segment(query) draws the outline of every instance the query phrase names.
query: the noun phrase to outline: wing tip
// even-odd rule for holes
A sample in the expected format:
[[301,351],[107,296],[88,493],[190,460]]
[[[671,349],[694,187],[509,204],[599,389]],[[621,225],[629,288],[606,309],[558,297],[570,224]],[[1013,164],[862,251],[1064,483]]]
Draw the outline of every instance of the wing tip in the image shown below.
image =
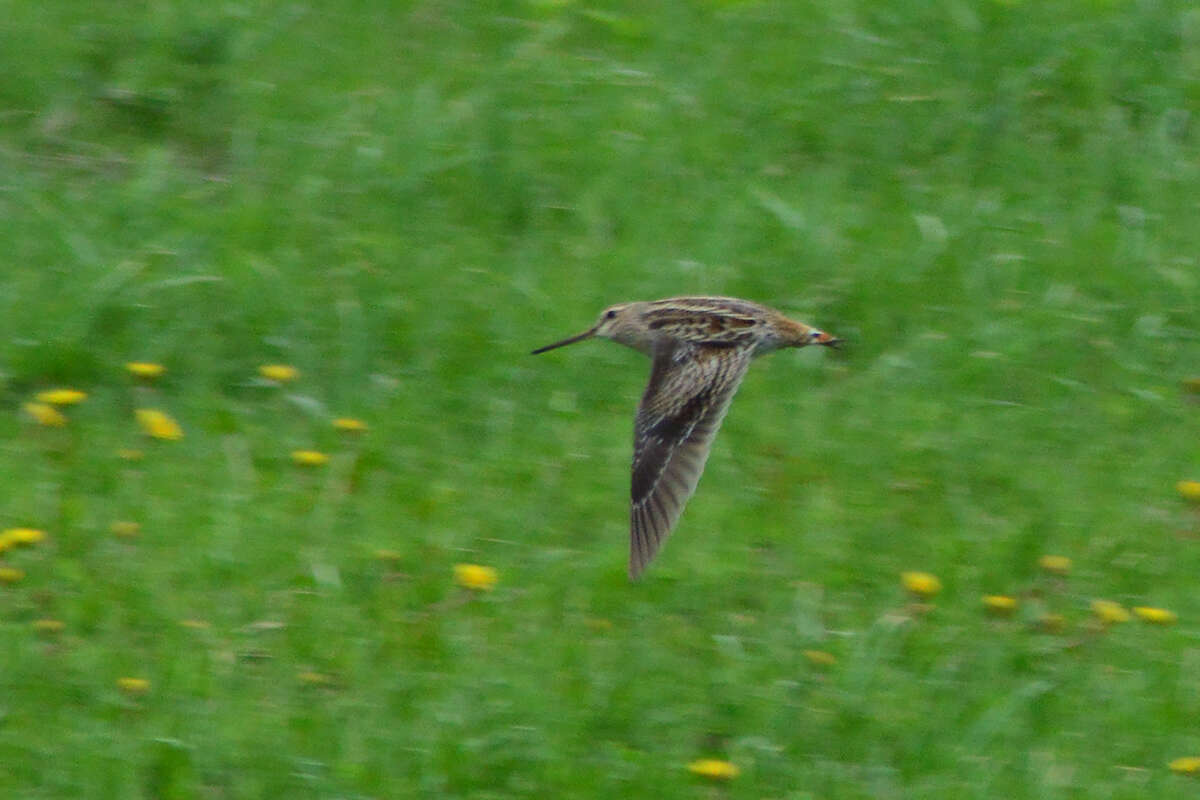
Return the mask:
[[648,504],[634,504],[631,508],[630,543],[629,576],[630,581],[637,581],[644,573],[649,564],[655,559],[672,527],[672,520],[668,517],[657,519],[651,514]]
[[646,551],[646,538],[644,532],[644,520],[640,518],[641,508],[636,504],[631,507],[630,542],[628,575],[631,582],[638,580],[643,573],[650,557]]

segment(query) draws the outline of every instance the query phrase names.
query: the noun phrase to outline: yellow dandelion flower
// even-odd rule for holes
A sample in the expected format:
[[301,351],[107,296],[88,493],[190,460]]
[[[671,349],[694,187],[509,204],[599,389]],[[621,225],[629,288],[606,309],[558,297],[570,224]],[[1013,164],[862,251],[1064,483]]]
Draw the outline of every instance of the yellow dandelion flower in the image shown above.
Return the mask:
[[137,521],[121,520],[112,522],[109,529],[112,535],[121,538],[132,538],[137,536],[140,532],[141,526]]
[[121,448],[116,451],[117,457],[123,460],[130,461],[141,461],[144,457],[144,452],[138,449],[128,448]]
[[45,619],[37,619],[32,622],[32,627],[36,632],[49,635],[57,634],[63,631],[65,627],[65,623],[60,620],[47,618]]
[[1009,616],[1016,610],[1018,603],[1017,599],[1009,596],[999,595],[986,595],[981,599],[985,610],[992,614],[999,616]]
[[1171,771],[1179,774],[1194,775],[1200,773],[1200,757],[1183,757],[1177,758],[1171,761],[1168,766]]
[[36,529],[24,528],[15,528],[0,532],[0,554],[19,545],[31,545],[43,541],[45,537],[45,532]]
[[493,589],[498,580],[498,574],[495,568],[473,564],[455,564],[454,569],[454,579],[458,585],[468,589],[479,591],[489,591]]
[[814,666],[823,668],[833,666],[837,661],[837,657],[827,651],[809,649],[803,651],[804,657]]
[[145,434],[157,439],[173,441],[182,439],[184,434],[181,428],[175,420],[163,411],[155,409],[137,409],[135,413],[137,421]]
[[135,695],[145,694],[150,688],[150,681],[144,678],[130,677],[120,677],[116,683],[118,688],[128,694]]
[[1134,607],[1132,610],[1134,615],[1143,621],[1148,623],[1166,625],[1172,624],[1177,621],[1177,615],[1173,612],[1167,609],[1152,607]]
[[1176,490],[1182,498],[1190,502],[1196,503],[1200,503],[1200,481],[1192,480],[1181,480],[1176,485]]
[[910,571],[901,573],[901,580],[904,588],[912,594],[920,598],[926,598],[933,597],[941,591],[942,585],[939,579],[930,573]]
[[1044,632],[1054,634],[1060,633],[1066,629],[1066,620],[1063,615],[1056,613],[1045,613],[1038,618],[1037,623],[1038,627]]
[[298,369],[293,366],[280,364],[261,365],[258,369],[259,374],[264,378],[280,383],[285,383],[295,380],[299,375]]
[[56,406],[61,406],[74,405],[80,403],[86,399],[88,395],[84,392],[75,389],[65,388],[58,388],[60,389],[49,390],[41,392],[36,395],[36,401]]
[[207,621],[194,619],[184,619],[179,621],[180,626],[191,629],[203,630],[211,628],[211,624]]
[[291,453],[291,457],[294,463],[301,466],[310,467],[314,467],[323,465],[328,462],[329,456],[325,453],[313,450],[296,450]]
[[1047,554],[1040,557],[1038,561],[1040,568],[1047,572],[1059,575],[1065,575],[1069,573],[1072,566],[1072,562],[1070,558],[1064,556]]
[[369,427],[366,422],[356,418],[342,417],[333,420],[332,425],[337,430],[349,433],[356,433],[365,432]]
[[126,370],[134,377],[150,380],[160,377],[166,372],[165,366],[161,364],[149,362],[128,362],[125,366]]
[[687,765],[689,772],[711,780],[730,780],[740,775],[740,769],[732,762],[716,759],[701,759],[692,762]]
[[67,418],[51,405],[44,403],[39,403],[32,402],[23,404],[23,410],[39,424],[48,427],[64,427],[67,423]]
[[39,529],[25,528],[14,528],[3,531],[2,535],[14,544],[28,545],[40,542],[45,539],[45,533]]
[[1091,602],[1091,608],[1096,617],[1105,624],[1122,623],[1130,620],[1130,614],[1119,604],[1112,601],[1098,599]]
[[15,567],[0,566],[0,583],[12,584],[22,580],[25,576],[25,572]]
[[43,530],[28,528],[13,528],[0,532],[0,539],[8,542],[12,544],[23,545],[30,545],[38,543],[44,540],[46,535]]

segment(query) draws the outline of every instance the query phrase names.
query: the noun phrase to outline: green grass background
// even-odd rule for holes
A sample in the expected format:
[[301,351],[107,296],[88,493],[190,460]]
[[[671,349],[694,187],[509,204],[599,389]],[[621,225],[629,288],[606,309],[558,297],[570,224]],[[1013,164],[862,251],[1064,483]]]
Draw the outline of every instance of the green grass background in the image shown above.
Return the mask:
[[[1170,758],[1200,753],[1200,520],[1173,492],[1177,479],[1200,476],[1196,407],[1178,387],[1198,370],[1200,277],[1200,10],[1169,0],[1006,2],[336,2],[2,3],[0,7],[0,392],[0,524],[45,528],[47,542],[3,556],[27,577],[0,591],[0,791],[11,797],[294,798],[374,797],[1125,798],[1190,796],[1196,787],[1165,768]],[[786,351],[751,369],[679,529],[642,583],[625,580],[630,422],[648,367],[639,354],[596,342],[533,358],[528,350],[581,329],[612,302],[703,292],[761,300],[850,340],[843,352]],[[19,412],[34,392],[62,384],[90,392],[65,430],[38,429]],[[1093,597],[1176,610],[1174,628],[1128,623],[1101,634],[1086,620]],[[929,570],[946,585],[929,614],[912,614],[897,577],[905,569]],[[178,443],[139,442],[133,408],[164,407],[187,431]],[[450,578],[456,562],[494,565],[501,579],[495,591],[468,599]],[[732,759],[742,777],[710,789],[684,769],[701,756]],[[131,386],[127,360],[161,361],[170,373],[151,390]],[[981,594],[1018,595],[1024,610],[1007,622],[983,615]],[[279,390],[255,377],[269,361],[297,365],[302,379]],[[324,469],[298,470],[288,453],[311,446],[334,454]],[[370,422],[364,438],[339,439],[328,420],[346,414]],[[1038,574],[1044,552],[1074,559],[1067,579]],[[1037,633],[1031,622],[1044,609],[1067,617],[1065,634]],[[115,519],[142,523],[132,542],[108,533]],[[116,688],[123,675],[152,682],[142,698]],[[833,652],[834,667],[815,670],[804,650]],[[42,617],[66,623],[57,637],[33,629]],[[117,459],[120,447],[143,447],[143,462]]]

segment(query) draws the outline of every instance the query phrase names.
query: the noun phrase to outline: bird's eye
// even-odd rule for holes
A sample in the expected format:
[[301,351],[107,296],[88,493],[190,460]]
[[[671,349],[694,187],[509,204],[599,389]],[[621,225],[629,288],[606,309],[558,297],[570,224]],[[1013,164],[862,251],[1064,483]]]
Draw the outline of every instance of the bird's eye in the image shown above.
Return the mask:
[[810,338],[814,340],[819,339],[823,335],[821,331],[814,330],[810,334]]
[[617,315],[616,309],[609,309],[605,314],[605,319],[610,319],[608,320],[614,319]]

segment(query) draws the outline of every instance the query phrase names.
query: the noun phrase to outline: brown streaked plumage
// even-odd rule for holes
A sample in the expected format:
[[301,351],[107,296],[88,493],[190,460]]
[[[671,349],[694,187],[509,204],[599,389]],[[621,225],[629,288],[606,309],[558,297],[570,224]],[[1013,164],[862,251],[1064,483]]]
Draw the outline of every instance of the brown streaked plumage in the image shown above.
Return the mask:
[[605,309],[596,324],[584,332],[533,351],[537,354],[592,337],[612,339],[652,357],[649,381],[636,414],[631,489],[631,533],[629,578],[638,578],[672,530],[698,483],[713,440],[752,358],[778,349],[816,344],[834,346],[840,340],[760,304],[728,297],[679,297],[655,301],[618,304]]

